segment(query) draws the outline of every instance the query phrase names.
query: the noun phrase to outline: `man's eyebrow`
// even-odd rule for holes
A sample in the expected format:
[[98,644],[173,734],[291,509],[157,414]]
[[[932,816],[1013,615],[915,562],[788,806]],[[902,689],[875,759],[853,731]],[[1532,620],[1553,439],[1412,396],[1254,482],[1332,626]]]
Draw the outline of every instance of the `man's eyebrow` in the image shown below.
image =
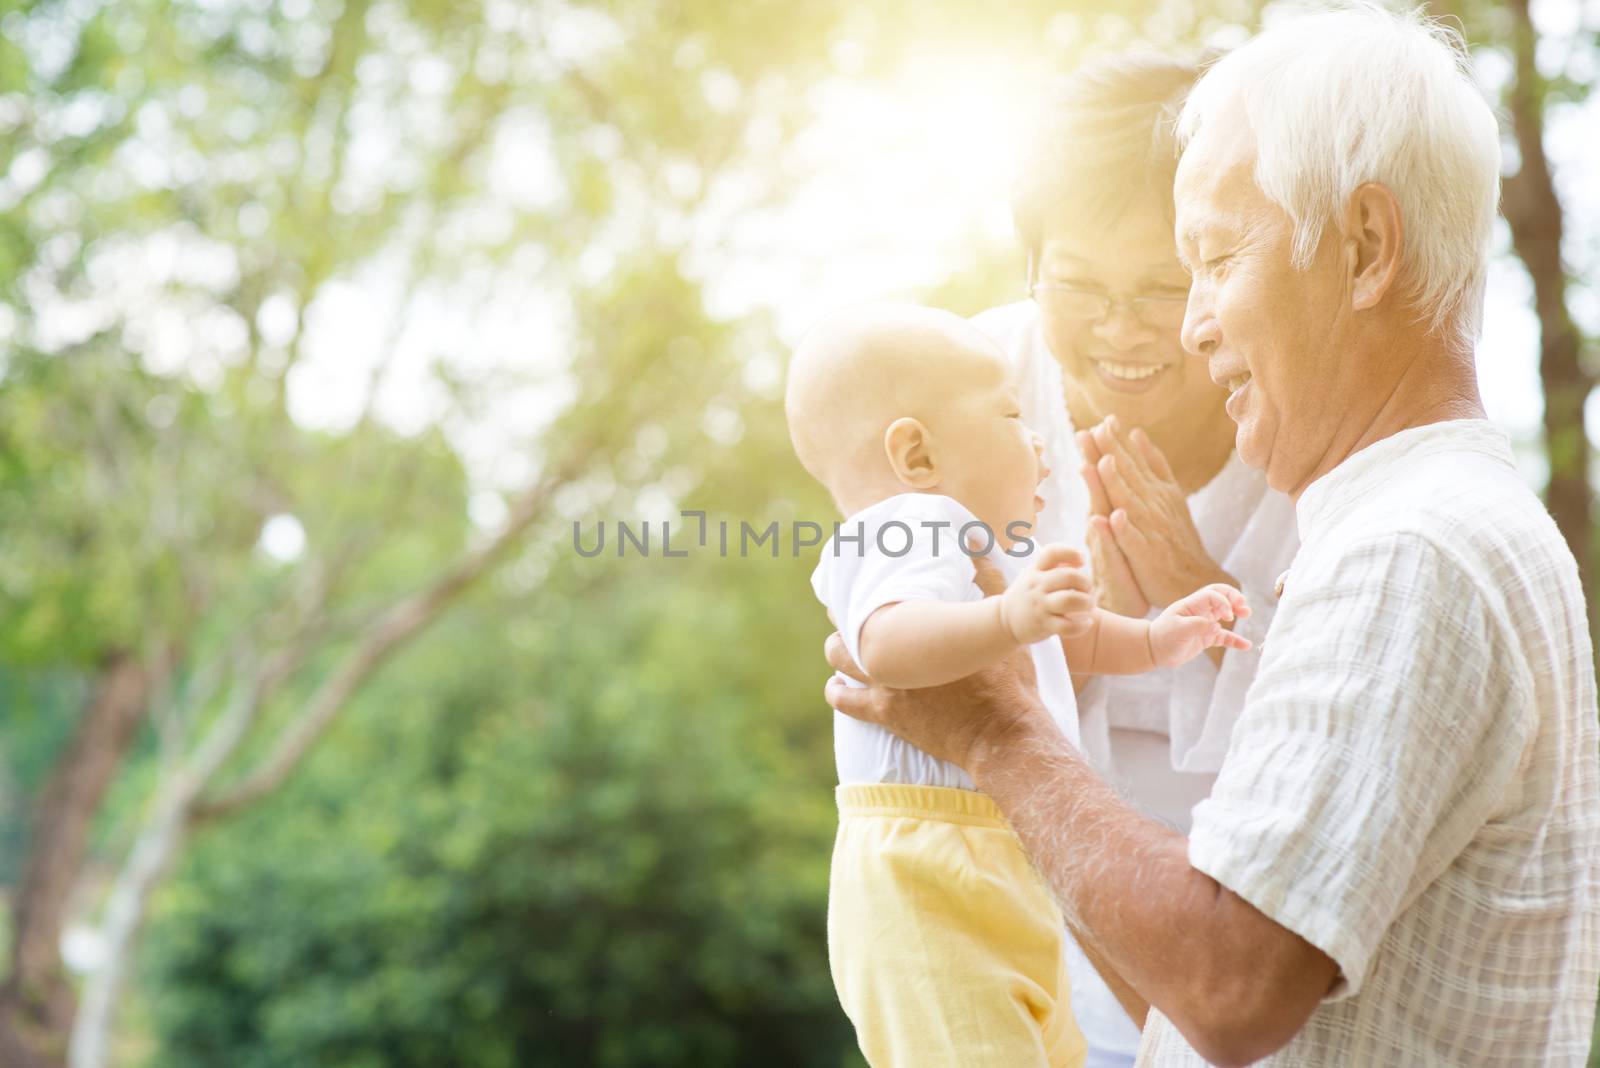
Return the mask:
[[1248,235],[1251,228],[1245,221],[1231,214],[1215,214],[1190,223],[1182,228],[1178,233],[1176,242],[1179,262],[1187,269],[1193,269],[1184,251],[1185,246],[1197,248],[1201,245],[1203,232],[1208,233],[1214,238],[1230,245],[1238,242]]

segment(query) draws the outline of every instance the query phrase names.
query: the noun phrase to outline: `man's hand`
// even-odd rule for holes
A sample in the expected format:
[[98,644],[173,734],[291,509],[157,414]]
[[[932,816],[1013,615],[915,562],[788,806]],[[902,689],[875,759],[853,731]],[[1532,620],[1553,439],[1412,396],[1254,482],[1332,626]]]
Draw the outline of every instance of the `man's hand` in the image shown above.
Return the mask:
[[[877,723],[931,755],[972,771],[974,764],[1031,728],[1059,733],[1039,697],[1031,655],[1025,645],[1000,662],[953,683],[917,690],[900,690],[876,685],[853,661],[837,631],[825,640],[825,656],[835,671],[868,685],[866,689],[851,688],[837,677],[829,677],[824,698],[834,709],[862,720]],[[991,561],[977,556],[975,582],[986,596],[998,596],[1006,591],[1005,577]]]
[[829,664],[837,671],[867,684],[867,689],[852,688],[836,677],[829,678],[824,695],[830,707],[859,719],[877,723],[931,755],[971,770],[974,763],[1000,746],[1032,720],[1050,721],[1037,693],[1031,656],[1024,646],[999,663],[951,684],[919,690],[899,690],[874,685],[851,659],[838,633],[831,634],[824,647]]
[[[1084,571],[1082,554],[1060,543],[1041,547],[1033,561],[1000,596],[1000,618],[1007,631],[1018,644],[1027,645],[1057,635],[1070,638],[1083,634],[1093,626],[1095,603],[1092,583]],[[984,560],[984,565],[993,568],[992,564]]]

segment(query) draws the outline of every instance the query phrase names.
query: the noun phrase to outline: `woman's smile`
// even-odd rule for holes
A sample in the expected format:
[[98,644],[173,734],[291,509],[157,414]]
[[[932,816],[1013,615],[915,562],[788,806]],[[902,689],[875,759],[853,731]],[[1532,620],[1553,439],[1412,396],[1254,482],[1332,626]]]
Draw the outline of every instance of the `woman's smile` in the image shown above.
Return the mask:
[[1172,363],[1157,363],[1091,358],[1090,362],[1100,382],[1108,388],[1117,392],[1135,394],[1153,389],[1172,367]]

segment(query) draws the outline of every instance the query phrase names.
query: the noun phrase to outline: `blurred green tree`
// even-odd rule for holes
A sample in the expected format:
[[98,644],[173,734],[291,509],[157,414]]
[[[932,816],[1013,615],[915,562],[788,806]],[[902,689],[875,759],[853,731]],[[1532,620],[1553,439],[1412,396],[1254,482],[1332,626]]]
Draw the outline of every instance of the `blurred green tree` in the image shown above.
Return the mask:
[[1511,147],[1503,190],[1502,212],[1510,227],[1512,251],[1530,278],[1540,333],[1539,373],[1544,403],[1543,430],[1549,473],[1544,498],[1574,553],[1587,590],[1592,592],[1596,554],[1600,552],[1593,516],[1592,445],[1585,424],[1585,408],[1600,376],[1600,338],[1582,329],[1574,309],[1582,263],[1596,252],[1579,248],[1571,223],[1572,207],[1564,203],[1546,139],[1553,112],[1588,101],[1600,80],[1596,59],[1600,49],[1600,26],[1579,16],[1576,30],[1549,37],[1541,33],[1527,0],[1432,0],[1424,6],[1432,13],[1456,21],[1473,52],[1497,55],[1509,72],[1502,85],[1499,102]]
[[[661,166],[690,158],[708,180],[740,154],[749,105],[711,107],[698,85],[712,63],[769,97],[785,65],[762,31],[772,3],[680,14],[644,8],[571,13],[553,33],[538,5],[336,2],[228,6],[147,1],[109,6],[37,4],[0,13],[6,43],[4,324],[11,339],[5,501],[22,532],[6,549],[14,661],[73,666],[91,678],[83,712],[35,804],[0,1011],[0,1051],[9,1065],[58,1064],[71,1026],[74,1064],[103,1065],[127,966],[150,896],[197,826],[237,812],[281,786],[375,672],[540,524],[551,538],[556,491],[610,483],[610,459],[631,459],[635,483],[652,480],[651,457],[636,458],[642,399],[671,396],[691,425],[723,376],[724,351],[686,368],[654,358],[677,336],[724,345],[658,225],[696,207],[657,186]],[[76,1004],[56,955],[70,891],[84,864],[90,825],[148,711],[160,738],[130,851],[111,889],[102,930],[108,954]],[[539,293],[555,295],[545,347],[482,363],[420,327],[429,317],[471,319]],[[463,473],[454,447],[516,400],[534,413],[497,443],[515,470]],[[402,358],[425,362],[422,425],[399,431],[379,407]],[[355,362],[354,408],[307,430],[305,414],[345,363]],[[699,41],[692,51],[630,51],[634,39]],[[789,13],[792,45],[805,56],[806,16]],[[286,551],[262,537],[272,524],[290,535]],[[468,522],[469,491],[491,518]],[[352,291],[376,295],[353,309]]]
[[[555,556],[537,594],[485,591],[363,697],[299,783],[201,844],[162,906],[148,941],[146,997],[157,1035],[152,1065],[386,1065],[842,1065],[853,1050],[852,1033],[834,1001],[824,958],[825,859],[833,828],[826,730],[818,730],[814,673],[803,664],[770,672],[755,654],[770,643],[815,645],[825,627],[815,612],[772,613],[764,606],[804,581],[807,560],[763,560],[730,581],[727,560],[636,559],[626,571],[598,572],[568,550]],[[810,749],[801,761],[790,748],[797,737]]]

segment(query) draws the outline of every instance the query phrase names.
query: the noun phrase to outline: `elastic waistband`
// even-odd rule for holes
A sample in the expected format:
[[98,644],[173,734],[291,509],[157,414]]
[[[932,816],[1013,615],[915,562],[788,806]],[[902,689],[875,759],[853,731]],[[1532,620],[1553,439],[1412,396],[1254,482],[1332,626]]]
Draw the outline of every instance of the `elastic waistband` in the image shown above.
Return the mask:
[[996,804],[983,793],[956,788],[881,783],[839,785],[836,789],[836,800],[841,817],[910,817],[1006,828],[1010,825]]

